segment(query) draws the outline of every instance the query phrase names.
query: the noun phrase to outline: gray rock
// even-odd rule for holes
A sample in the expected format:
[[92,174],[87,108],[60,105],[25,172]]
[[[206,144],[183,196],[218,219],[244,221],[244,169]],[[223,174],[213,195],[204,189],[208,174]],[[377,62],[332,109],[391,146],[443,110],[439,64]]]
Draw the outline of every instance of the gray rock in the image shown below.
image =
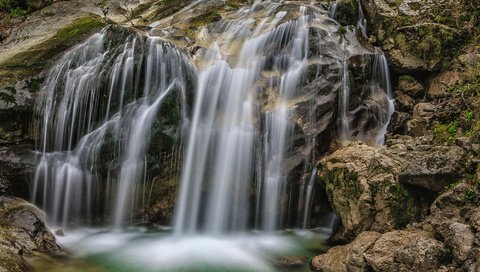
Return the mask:
[[466,153],[462,148],[454,146],[435,146],[425,152],[419,152],[414,150],[412,153],[407,155],[408,159],[405,163],[399,175],[400,182],[438,192],[444,189],[446,185],[460,178],[465,171],[465,159]]
[[42,252],[56,256],[64,254],[60,247],[56,244],[55,238],[46,225],[43,213],[33,205],[21,199],[13,197],[0,196],[0,271],[31,271],[30,266],[23,257],[28,256],[37,252]]

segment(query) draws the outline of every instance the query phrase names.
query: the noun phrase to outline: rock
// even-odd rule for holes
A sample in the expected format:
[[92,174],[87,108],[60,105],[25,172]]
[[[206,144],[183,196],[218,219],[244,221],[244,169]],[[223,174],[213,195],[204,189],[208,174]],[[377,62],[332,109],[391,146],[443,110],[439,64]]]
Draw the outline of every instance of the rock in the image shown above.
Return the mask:
[[302,268],[306,264],[307,258],[304,256],[283,256],[285,257],[280,257],[274,260],[274,265],[279,268],[282,269],[289,269]]
[[406,136],[390,138],[386,147],[373,147],[360,143],[352,143],[328,156],[321,161],[318,173],[319,181],[324,184],[329,202],[341,222],[341,226],[336,231],[331,240],[336,241],[352,241],[360,232],[370,230],[382,233],[403,227],[412,222],[425,217],[436,193],[444,189],[449,184],[456,180],[460,179],[465,172],[465,161],[466,153],[462,148],[455,146],[431,146],[432,139],[427,137],[413,138]]
[[361,143],[353,143],[337,151],[323,160],[319,172],[319,180],[325,184],[327,195],[333,209],[341,221],[342,225],[332,239],[342,241],[352,241],[361,231],[370,230],[384,232],[394,229],[396,224],[402,224],[397,212],[401,210],[406,211],[409,197],[402,194],[408,194],[401,188],[396,176],[402,167],[402,162],[393,156],[389,156],[383,148],[372,147]]
[[414,150],[412,153],[407,155],[408,159],[399,175],[399,181],[403,183],[412,185],[433,191],[438,192],[444,189],[446,185],[460,178],[465,171],[465,161],[466,153],[462,148],[454,146],[435,146],[425,152],[423,151],[418,152]]
[[414,106],[413,112],[413,116],[412,120],[408,121],[407,124],[408,130],[410,135],[417,137],[419,136],[423,136],[427,134],[429,125],[432,118],[433,118],[436,107],[433,103],[419,103]]
[[325,272],[354,272],[373,271],[378,272],[401,271],[435,271],[440,265],[442,259],[446,253],[443,244],[435,239],[427,232],[419,230],[404,230],[400,231],[395,231],[382,234],[375,232],[363,232],[351,243],[346,245],[333,247],[324,254],[314,257],[311,262],[310,267],[312,271]]
[[457,264],[463,264],[467,259],[471,251],[475,237],[470,226],[462,223],[451,221],[447,219],[439,224],[434,226],[436,233],[442,237],[446,246],[451,248],[453,259]]
[[381,236],[370,249],[365,252],[364,256],[367,262],[375,272],[401,271],[435,271],[440,265],[440,261],[445,254],[443,244],[429,236],[427,232],[412,230],[406,230],[402,231],[395,231],[387,233]]
[[54,255],[62,255],[64,254],[60,247],[56,244],[55,238],[46,225],[43,213],[37,208],[31,204],[21,199],[13,197],[0,196],[0,254],[0,271],[27,271],[31,270],[30,265],[22,258],[34,254],[37,252],[42,252]]
[[392,1],[382,0],[361,0],[369,25],[370,40],[375,41],[384,51],[394,71],[405,73],[420,71],[438,71],[442,66],[441,64],[449,60],[458,53],[460,49],[468,39],[458,42],[462,37],[472,36],[475,26],[470,22],[475,16],[475,3],[470,5],[458,0],[445,1],[411,0]]
[[407,134],[407,123],[410,118],[411,120],[411,115],[405,112],[395,111],[392,115],[387,131],[395,134],[399,134],[402,135]]
[[457,71],[447,71],[442,73],[433,79],[430,83],[428,90],[428,98],[435,99],[449,96],[450,94],[448,92],[451,87],[464,82],[466,77],[464,73]]
[[421,83],[412,77],[410,76],[400,76],[397,88],[399,89],[396,91],[414,98],[419,98],[423,96],[424,92],[424,88]]
[[350,244],[340,246],[336,246],[330,249],[324,254],[314,257],[311,262],[310,265],[311,270],[317,272],[356,272],[367,271],[368,265],[364,258],[364,253],[381,237],[381,233],[366,231],[368,232],[363,232]]
[[409,96],[405,94],[400,94],[396,96],[395,101],[397,106],[399,106],[399,110],[408,111],[406,112],[413,110],[414,104],[415,106],[415,101]]
[[328,252],[322,255],[317,256],[312,259],[310,266],[311,271],[320,272],[340,272],[347,271],[345,260],[346,258],[348,248],[345,246],[338,246],[332,248],[328,250]]
[[28,146],[4,147],[0,147],[0,195],[11,195],[25,198],[29,198],[28,177],[32,176],[35,168],[34,153],[28,150],[28,149],[33,147],[26,145]]

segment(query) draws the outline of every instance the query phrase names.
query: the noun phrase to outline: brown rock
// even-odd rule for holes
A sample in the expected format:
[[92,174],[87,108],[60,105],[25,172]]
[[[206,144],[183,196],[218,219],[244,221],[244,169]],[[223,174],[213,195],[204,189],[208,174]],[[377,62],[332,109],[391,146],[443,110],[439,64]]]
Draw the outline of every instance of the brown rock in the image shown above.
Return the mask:
[[399,80],[398,85],[398,89],[397,91],[406,95],[410,96],[414,98],[418,98],[422,96],[424,93],[424,88],[420,82],[409,76],[401,76]]
[[366,271],[368,266],[363,256],[364,252],[374,244],[381,235],[380,233],[367,231],[360,234],[352,243],[342,246],[333,247],[324,254],[314,257],[310,265],[312,271],[333,272],[342,272],[346,271],[353,272],[359,272]]
[[428,89],[428,97],[434,99],[449,96],[448,90],[449,88],[458,84],[462,84],[465,79],[465,75],[461,72],[457,71],[447,71],[442,73],[431,81],[430,85]]
[[407,126],[410,134],[415,137],[422,136],[426,135],[428,131],[428,127],[432,118],[434,117],[434,113],[436,109],[436,106],[430,103],[419,103],[414,106],[413,113],[413,119],[407,122]]
[[399,106],[399,109],[406,111],[411,111],[413,108],[415,104],[415,101],[409,96],[405,94],[399,94],[398,96],[397,94],[395,101],[397,106]]
[[395,231],[384,234],[375,243],[364,255],[366,260],[375,272],[399,271],[435,271],[440,265],[440,260],[445,253],[443,244],[435,240],[426,232],[414,230],[406,230],[404,231]]

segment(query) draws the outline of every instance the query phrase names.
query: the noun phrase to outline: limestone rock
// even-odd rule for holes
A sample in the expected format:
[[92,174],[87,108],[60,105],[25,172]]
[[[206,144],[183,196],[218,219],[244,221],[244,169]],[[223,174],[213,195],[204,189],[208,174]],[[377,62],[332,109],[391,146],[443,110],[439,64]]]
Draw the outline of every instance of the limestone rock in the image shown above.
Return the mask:
[[465,171],[465,162],[466,152],[462,148],[454,146],[431,146],[431,140],[426,138],[394,137],[387,142],[387,147],[373,147],[360,143],[352,143],[338,150],[321,161],[318,173],[320,182],[325,185],[327,196],[332,207],[342,224],[333,237],[333,241],[352,241],[357,235],[363,231],[371,230],[383,233],[406,225],[411,222],[425,217],[434,198],[436,192],[443,190],[447,185],[461,177]]
[[33,174],[35,161],[34,160],[33,152],[27,150],[31,146],[22,147],[18,146],[16,147],[0,147],[0,195],[7,194],[25,198],[29,197],[29,191],[27,178]]
[[455,56],[463,44],[457,42],[461,38],[472,34],[474,27],[470,22],[475,16],[475,3],[470,5],[460,0],[439,1],[419,0],[403,0],[399,1],[381,0],[361,0],[369,25],[370,40],[375,40],[385,52],[394,70],[398,72],[437,71],[441,68],[441,63]]
[[337,232],[335,239],[351,241],[357,235],[363,231],[368,230],[383,232],[394,229],[396,222],[395,213],[404,203],[403,198],[399,204],[390,192],[401,191],[400,186],[396,178],[396,173],[400,172],[401,166],[401,161],[386,154],[382,148],[376,148],[360,143],[353,143],[337,151],[325,159],[322,163],[322,167],[319,171],[319,179],[325,183],[327,195],[332,206],[342,222],[342,229]]
[[362,232],[352,243],[342,246],[337,246],[330,249],[324,254],[314,257],[310,264],[311,271],[322,272],[344,272],[342,271],[358,272],[367,271],[368,266],[364,258],[364,253],[377,241],[381,234],[376,232]]
[[400,271],[435,271],[440,265],[440,260],[445,253],[443,244],[430,237],[428,233],[421,231],[406,230],[404,231],[395,231],[387,233],[381,236],[369,250],[364,255],[366,260],[375,272]]
[[312,271],[325,272],[356,272],[373,271],[378,272],[401,271],[435,271],[440,265],[442,259],[446,253],[443,244],[435,239],[427,232],[419,230],[404,230],[388,232],[383,234],[375,232],[363,232],[351,243],[346,245],[333,247],[324,254],[314,257],[310,265]]
[[414,151],[406,156],[410,158],[408,159],[399,175],[400,182],[438,192],[444,189],[446,185],[461,177],[465,170],[465,161],[466,153],[462,148],[454,146],[436,146],[424,151]]

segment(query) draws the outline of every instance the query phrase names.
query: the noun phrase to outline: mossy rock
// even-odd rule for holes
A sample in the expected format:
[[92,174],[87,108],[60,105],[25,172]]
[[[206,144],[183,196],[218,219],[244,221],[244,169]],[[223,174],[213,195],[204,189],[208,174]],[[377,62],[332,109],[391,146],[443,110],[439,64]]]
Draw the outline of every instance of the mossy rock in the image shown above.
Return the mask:
[[105,26],[100,17],[91,15],[93,16],[85,16],[76,20],[71,24],[57,31],[55,35],[49,39],[33,47],[26,51],[20,52],[0,64],[0,87],[4,87],[13,85],[19,81],[27,79],[39,74],[42,71],[47,68],[49,63],[60,53],[77,44],[93,33]]

